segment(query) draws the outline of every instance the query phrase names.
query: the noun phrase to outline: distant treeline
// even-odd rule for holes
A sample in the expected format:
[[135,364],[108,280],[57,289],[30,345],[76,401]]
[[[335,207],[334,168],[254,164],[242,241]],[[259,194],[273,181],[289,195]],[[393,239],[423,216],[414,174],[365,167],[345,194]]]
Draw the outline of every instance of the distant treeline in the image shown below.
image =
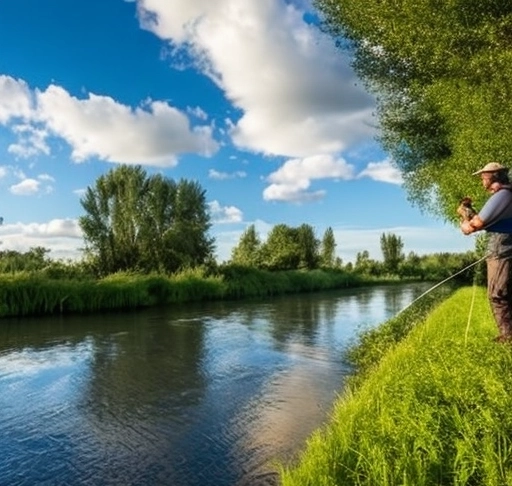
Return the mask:
[[295,228],[281,223],[274,226],[264,242],[258,235],[253,224],[246,229],[233,249],[229,262],[219,263],[214,258],[215,241],[209,234],[210,216],[204,190],[195,182],[183,180],[177,181],[158,175],[148,176],[140,166],[119,166],[97,179],[95,186],[88,188],[81,202],[86,214],[79,218],[85,244],[81,261],[51,260],[48,249],[36,247],[24,253],[10,250],[0,251],[0,316],[81,312],[138,307],[189,301],[271,296],[288,292],[316,291],[379,282],[405,280],[439,281],[455,275],[459,282],[470,283],[483,277],[483,270],[471,267],[468,271],[462,271],[477,259],[477,251],[457,254],[443,253],[421,256],[412,252],[405,256],[403,239],[393,234],[382,234],[380,241],[383,261],[372,260],[367,250],[359,251],[355,262],[344,263],[336,254],[337,244],[330,226],[319,240],[312,225],[303,224]]
[[[102,277],[96,275],[93,268],[85,262],[66,262],[50,260],[47,256],[48,250],[38,247],[24,253],[9,251],[0,252],[0,316],[13,316],[95,312],[103,310],[128,309],[193,301],[266,297],[288,293],[309,292],[359,286],[377,283],[416,280],[436,281],[455,275],[475,260],[471,252],[460,254],[436,254],[417,258],[410,262],[406,257],[399,268],[414,268],[415,272],[391,274],[382,262],[374,262],[368,258],[357,262],[352,267],[281,270],[270,270],[230,263],[205,265],[168,274],[160,273],[118,272]],[[464,283],[474,282],[475,272],[473,268],[456,276],[453,282]]]
[[[121,272],[168,275],[193,268],[206,268],[210,274],[218,271],[219,265],[215,258],[215,241],[209,233],[211,217],[204,190],[197,182],[184,180],[175,181],[159,174],[149,175],[139,166],[125,166],[121,165],[98,178],[94,186],[88,187],[81,201],[85,214],[78,219],[84,238],[83,261],[75,267],[81,273],[85,270],[98,278]],[[380,240],[383,262],[372,260],[363,247],[357,255],[356,261],[345,264],[336,254],[337,243],[332,228],[328,227],[321,238],[317,236],[313,227],[307,223],[293,228],[285,224],[276,224],[263,242],[253,225],[248,226],[233,249],[228,264],[262,270],[275,271],[331,269],[343,270],[373,277],[393,276],[422,279],[437,279],[447,275],[447,271],[457,271],[474,258],[473,252],[457,255],[444,253],[425,258],[411,253],[405,257],[404,243],[400,237],[393,234],[383,234]],[[5,252],[0,259],[0,266],[19,268],[16,254]],[[32,251],[36,263],[41,261],[46,250],[39,248]]]

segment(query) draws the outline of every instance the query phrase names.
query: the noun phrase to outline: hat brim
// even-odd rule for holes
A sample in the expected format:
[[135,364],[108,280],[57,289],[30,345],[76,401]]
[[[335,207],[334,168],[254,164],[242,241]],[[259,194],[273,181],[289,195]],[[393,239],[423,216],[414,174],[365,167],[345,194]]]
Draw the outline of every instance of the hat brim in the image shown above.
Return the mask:
[[507,171],[510,169],[506,167],[501,167],[503,168],[495,169],[481,169],[473,173],[472,175],[478,175],[484,173],[490,173],[503,171]]

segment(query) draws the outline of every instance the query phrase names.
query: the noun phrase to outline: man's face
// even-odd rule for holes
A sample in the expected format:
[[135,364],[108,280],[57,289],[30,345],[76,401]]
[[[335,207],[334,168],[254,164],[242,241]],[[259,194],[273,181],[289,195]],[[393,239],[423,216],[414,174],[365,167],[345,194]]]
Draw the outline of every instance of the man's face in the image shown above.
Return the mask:
[[488,191],[492,183],[493,174],[490,172],[484,172],[480,174],[480,176],[483,186]]

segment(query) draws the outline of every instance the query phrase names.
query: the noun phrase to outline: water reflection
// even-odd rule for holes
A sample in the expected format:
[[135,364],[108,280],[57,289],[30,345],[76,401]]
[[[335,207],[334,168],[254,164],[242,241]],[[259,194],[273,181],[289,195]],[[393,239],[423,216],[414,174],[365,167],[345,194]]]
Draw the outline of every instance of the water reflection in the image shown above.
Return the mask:
[[267,301],[208,303],[119,314],[2,321],[0,333],[0,485],[120,485],[225,486],[272,483],[272,461],[290,458],[326,417],[348,371],[344,367],[341,352],[359,328],[383,322],[427,289],[426,285],[382,287],[283,297]]

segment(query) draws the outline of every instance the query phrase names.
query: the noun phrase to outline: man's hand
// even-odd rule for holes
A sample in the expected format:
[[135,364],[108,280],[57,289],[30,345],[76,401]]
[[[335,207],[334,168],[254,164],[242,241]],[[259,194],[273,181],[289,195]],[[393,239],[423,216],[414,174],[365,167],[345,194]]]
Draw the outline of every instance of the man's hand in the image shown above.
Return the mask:
[[469,220],[462,221],[460,226],[461,230],[464,234],[468,235],[477,231],[484,230],[485,224],[479,216],[478,214]]
[[471,225],[469,221],[470,220],[465,219],[467,220],[462,221],[460,227],[463,234],[468,235],[475,231],[475,230]]

